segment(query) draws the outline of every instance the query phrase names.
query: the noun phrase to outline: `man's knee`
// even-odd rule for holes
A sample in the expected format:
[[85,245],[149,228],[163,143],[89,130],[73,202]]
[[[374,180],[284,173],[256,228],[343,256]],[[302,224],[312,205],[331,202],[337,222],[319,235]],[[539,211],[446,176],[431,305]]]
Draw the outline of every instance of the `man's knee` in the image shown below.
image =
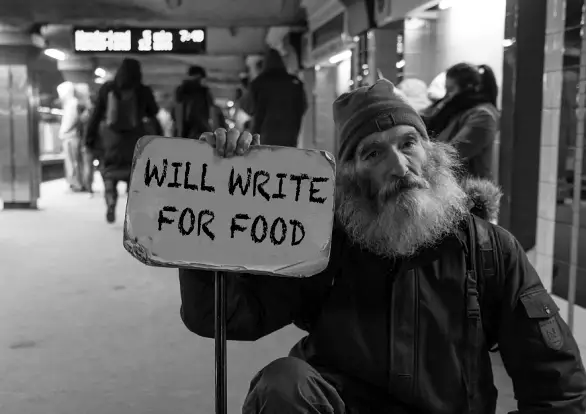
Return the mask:
[[344,404],[332,385],[326,382],[316,370],[306,362],[298,358],[292,357],[285,357],[276,360],[269,364],[256,375],[251,382],[250,390],[243,407],[243,414],[270,414],[278,412],[284,414],[295,413],[336,414],[344,412]]

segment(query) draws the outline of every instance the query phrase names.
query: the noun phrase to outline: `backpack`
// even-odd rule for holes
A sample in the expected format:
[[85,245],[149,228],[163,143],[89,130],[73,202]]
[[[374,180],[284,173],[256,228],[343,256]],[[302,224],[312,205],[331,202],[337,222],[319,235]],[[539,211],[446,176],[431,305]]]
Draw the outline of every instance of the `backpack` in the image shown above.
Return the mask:
[[191,93],[181,97],[176,104],[174,109],[174,113],[176,124],[176,132],[177,136],[185,138],[199,138],[201,133],[212,130],[210,125],[211,109],[213,105],[208,89],[201,87]]
[[138,90],[134,89],[117,91],[113,89],[108,92],[106,107],[106,125],[111,129],[118,132],[132,131],[137,129],[141,123],[141,118],[139,108]]

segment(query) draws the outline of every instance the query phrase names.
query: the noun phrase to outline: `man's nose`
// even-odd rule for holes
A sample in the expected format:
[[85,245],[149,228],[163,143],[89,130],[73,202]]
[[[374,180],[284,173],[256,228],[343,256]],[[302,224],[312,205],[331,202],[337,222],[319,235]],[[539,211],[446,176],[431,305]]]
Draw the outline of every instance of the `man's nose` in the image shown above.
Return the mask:
[[393,146],[388,152],[387,163],[389,170],[389,174],[394,177],[403,177],[408,173],[407,159],[403,153],[399,150]]

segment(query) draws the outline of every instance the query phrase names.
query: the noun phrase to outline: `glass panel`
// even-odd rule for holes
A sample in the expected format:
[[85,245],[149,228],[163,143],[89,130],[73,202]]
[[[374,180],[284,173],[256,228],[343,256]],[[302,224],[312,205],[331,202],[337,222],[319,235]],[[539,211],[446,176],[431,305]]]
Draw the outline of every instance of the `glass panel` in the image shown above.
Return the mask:
[[[581,57],[583,29],[582,11],[584,7],[584,0],[566,0],[566,17],[564,43],[563,74],[559,138],[558,167],[558,183],[554,253],[553,291],[556,295],[567,299],[570,269],[570,258],[571,245],[573,205],[573,195],[575,184],[581,187],[580,217],[578,251],[586,252],[586,162],[582,166],[582,179],[575,183],[574,177],[576,153],[577,135],[584,128],[578,128],[578,123],[586,124],[584,117],[578,118],[577,114],[578,104],[578,87],[580,75],[580,64],[586,64],[586,57]],[[577,264],[577,275],[576,304],[586,308],[586,255],[579,253]]]

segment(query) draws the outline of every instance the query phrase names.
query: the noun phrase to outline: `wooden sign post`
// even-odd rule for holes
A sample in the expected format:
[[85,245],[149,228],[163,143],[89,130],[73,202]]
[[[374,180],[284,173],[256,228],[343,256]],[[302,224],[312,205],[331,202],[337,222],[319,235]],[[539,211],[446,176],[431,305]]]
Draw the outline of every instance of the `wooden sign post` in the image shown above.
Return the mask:
[[224,158],[215,155],[213,148],[205,142],[189,139],[146,136],[136,145],[124,227],[124,248],[143,264],[154,266],[201,269],[215,271],[216,414],[226,414],[227,403],[226,388],[226,283],[231,271],[287,277],[309,277],[326,269],[329,259],[334,212],[335,164],[333,156],[325,151],[263,146],[253,147],[247,155]]

